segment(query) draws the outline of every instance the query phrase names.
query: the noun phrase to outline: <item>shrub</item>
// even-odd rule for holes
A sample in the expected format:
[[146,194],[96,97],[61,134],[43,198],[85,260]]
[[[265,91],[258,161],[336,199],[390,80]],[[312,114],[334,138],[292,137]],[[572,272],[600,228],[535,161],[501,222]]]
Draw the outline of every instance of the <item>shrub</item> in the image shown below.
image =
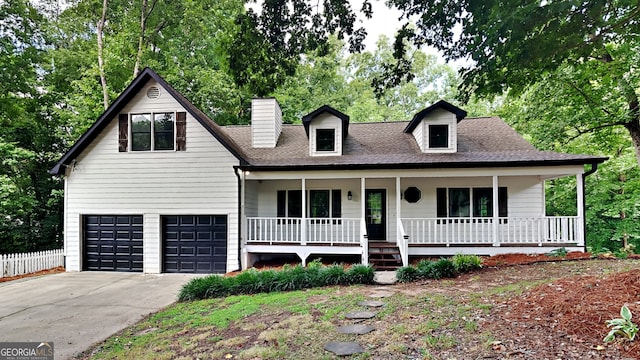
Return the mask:
[[456,254],[452,259],[456,272],[463,273],[468,272],[482,268],[482,260],[479,256],[473,255]]
[[217,294],[223,292],[224,287],[223,283],[225,278],[217,275],[213,275],[205,277],[193,279],[182,287],[178,295],[178,301],[191,301],[211,297],[213,297],[212,294]]
[[349,284],[372,284],[374,280],[375,271],[371,265],[366,265],[358,264],[353,266],[347,270],[346,274]]
[[411,266],[403,266],[405,267],[400,267],[396,272],[396,277],[399,282],[410,282],[414,281],[418,279],[418,273],[417,269]]
[[416,275],[418,279],[426,279],[431,278],[431,273],[432,265],[434,262],[427,260],[420,260],[416,266]]
[[336,265],[325,267],[312,262],[310,267],[294,266],[285,266],[279,271],[271,270],[259,271],[251,269],[232,277],[225,277],[214,275],[193,279],[182,287],[178,296],[178,301],[190,301],[208,298],[214,298],[240,294],[253,294],[262,292],[287,291],[328,285],[351,284],[372,284],[374,277],[374,271],[371,266],[355,265],[345,272],[342,266]]
[[430,266],[430,273],[429,271],[430,278],[437,279],[454,277],[456,274],[456,270],[453,262],[447,259],[441,259],[432,263]]
[[321,271],[320,276],[322,285],[342,285],[348,283],[348,277],[345,272],[344,267],[340,265],[333,265],[325,267]]
[[552,257],[559,257],[563,258],[567,256],[568,252],[566,248],[562,247],[562,248],[555,249],[544,255],[546,255]]

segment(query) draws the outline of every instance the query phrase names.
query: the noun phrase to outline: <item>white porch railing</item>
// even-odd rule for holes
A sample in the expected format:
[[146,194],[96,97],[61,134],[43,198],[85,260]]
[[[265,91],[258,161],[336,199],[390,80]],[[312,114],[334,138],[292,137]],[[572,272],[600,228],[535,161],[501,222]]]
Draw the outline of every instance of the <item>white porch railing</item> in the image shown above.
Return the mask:
[[398,219],[397,223],[398,231],[398,236],[397,245],[399,249],[401,258],[402,260],[403,266],[408,266],[409,262],[408,251],[409,253],[408,244],[409,237],[406,233],[401,219]]
[[368,256],[369,258],[368,236],[365,219],[364,217],[360,219],[360,234],[362,253],[362,264],[366,265],[370,265],[369,264]]
[[334,245],[337,244],[360,244],[361,232],[360,219],[344,218],[284,218],[262,217],[251,217],[247,219],[247,242],[268,244],[289,243],[304,245],[318,243]]
[[63,249],[58,249],[28,253],[18,253],[14,254],[0,255],[0,278],[5,277],[17,276],[54,268],[64,266],[64,253]]
[[578,237],[580,226],[580,218],[576,216],[566,216],[564,217],[519,217],[499,218],[497,226],[494,226],[494,218],[440,218],[402,219],[402,223],[409,238],[409,244],[442,245],[446,246],[464,244],[474,245],[527,244],[541,245],[559,243],[577,243],[582,246],[580,235]]

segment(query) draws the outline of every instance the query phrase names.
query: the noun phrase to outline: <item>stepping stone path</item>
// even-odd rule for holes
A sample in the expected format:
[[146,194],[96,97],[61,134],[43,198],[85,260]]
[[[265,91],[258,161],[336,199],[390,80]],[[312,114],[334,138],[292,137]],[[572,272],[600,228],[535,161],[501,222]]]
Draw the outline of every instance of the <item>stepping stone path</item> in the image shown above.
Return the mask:
[[[338,356],[348,356],[365,352],[362,346],[356,342],[329,342],[324,347],[324,349]],[[363,324],[354,324],[337,327],[336,330],[339,333],[344,334],[365,335],[376,329],[372,326]],[[376,313],[372,311],[356,311],[345,314],[345,318],[353,320],[355,322],[359,322],[376,317]],[[376,288],[375,291],[367,295],[371,298],[380,299],[392,296],[395,292],[384,289]],[[358,305],[367,308],[379,308],[386,305],[384,302],[376,300],[366,300],[358,303]]]

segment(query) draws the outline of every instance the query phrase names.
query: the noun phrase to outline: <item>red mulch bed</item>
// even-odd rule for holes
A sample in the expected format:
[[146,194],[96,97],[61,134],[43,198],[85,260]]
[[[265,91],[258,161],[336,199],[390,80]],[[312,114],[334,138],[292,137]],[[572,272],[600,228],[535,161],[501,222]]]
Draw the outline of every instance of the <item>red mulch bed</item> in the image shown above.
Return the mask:
[[483,266],[488,267],[495,267],[528,264],[542,262],[573,260],[580,260],[593,258],[590,253],[578,252],[569,252],[565,257],[558,257],[541,254],[502,254],[493,256],[483,259]]
[[[505,320],[527,324],[532,327],[542,324],[552,329],[556,329],[566,333],[572,342],[590,344],[599,343],[609,330],[606,325],[606,320],[620,317],[620,307],[626,304],[634,316],[635,323],[640,316],[640,270],[636,269],[607,276],[584,276],[564,278],[549,284],[543,284],[522,295],[507,302],[508,312],[503,314]],[[628,342],[621,338],[605,346],[615,346],[624,355],[637,358],[640,353],[640,341]]]
[[56,273],[65,272],[65,268],[63,267],[57,267],[55,268],[49,269],[36,272],[27,274],[9,277],[4,277],[0,278],[0,283],[19,279],[24,278],[52,274]]

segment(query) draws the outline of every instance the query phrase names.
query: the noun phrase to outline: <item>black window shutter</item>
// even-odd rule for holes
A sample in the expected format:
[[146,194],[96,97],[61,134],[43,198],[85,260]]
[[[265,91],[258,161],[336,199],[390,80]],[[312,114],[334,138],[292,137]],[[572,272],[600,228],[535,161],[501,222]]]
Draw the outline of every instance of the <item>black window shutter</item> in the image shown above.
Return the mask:
[[447,217],[447,192],[446,188],[437,188],[437,217]]
[[278,190],[277,193],[277,217],[286,217],[286,191],[284,190]]
[[341,216],[341,190],[337,189],[339,190],[332,190],[332,217],[335,218],[340,218]]
[[508,196],[507,187],[499,187],[498,192],[498,199],[499,217],[508,217]]
[[302,217],[302,190],[288,190],[288,217],[293,217],[295,218]]
[[177,112],[176,115],[176,151],[186,151],[186,112]]
[[119,114],[119,136],[118,140],[119,146],[119,152],[128,152],[128,137],[129,129],[128,131],[129,118],[128,114]]

